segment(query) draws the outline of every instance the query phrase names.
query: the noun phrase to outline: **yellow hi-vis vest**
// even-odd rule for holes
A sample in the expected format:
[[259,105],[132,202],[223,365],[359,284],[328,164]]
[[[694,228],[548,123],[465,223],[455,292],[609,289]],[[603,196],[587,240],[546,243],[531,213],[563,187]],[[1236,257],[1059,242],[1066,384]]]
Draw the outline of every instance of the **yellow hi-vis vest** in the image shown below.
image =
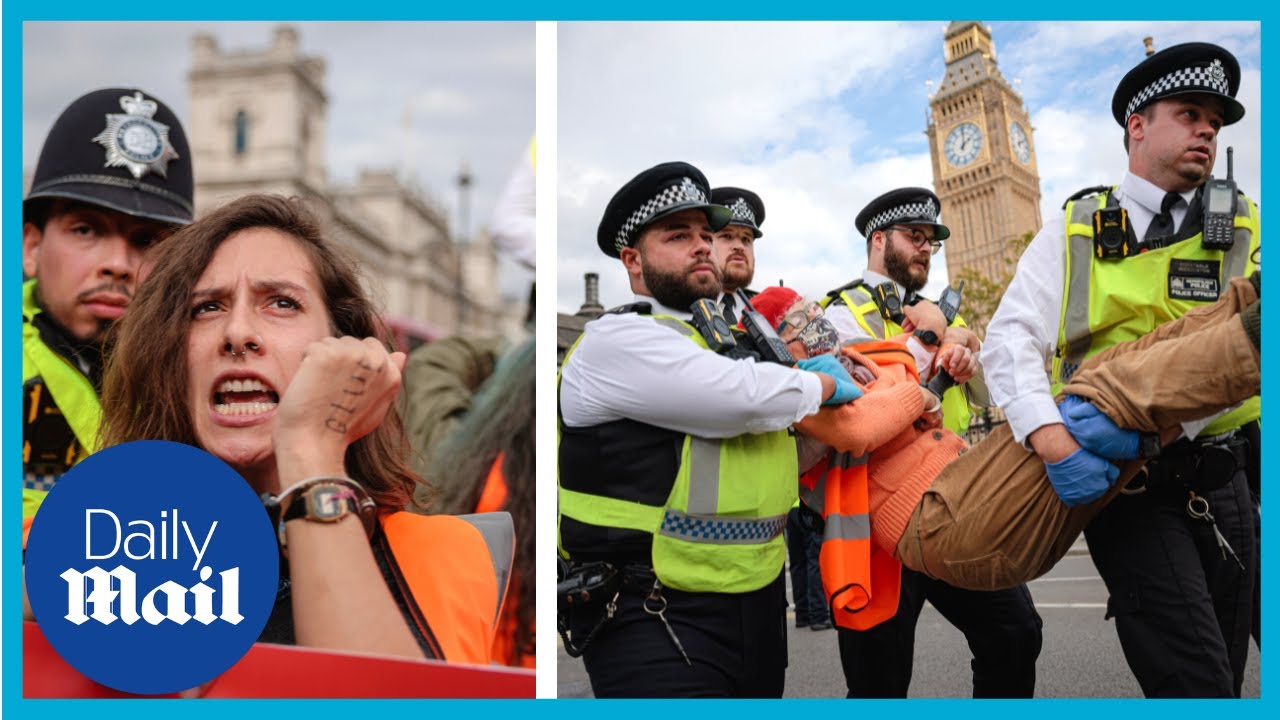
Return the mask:
[[[23,517],[27,519],[33,516],[61,472],[78,462],[95,449],[101,414],[99,399],[89,379],[72,363],[46,345],[31,320],[41,312],[35,297],[36,280],[28,280],[23,287],[23,375],[26,415],[23,419],[23,464],[24,468]],[[55,472],[33,465],[32,444],[27,431],[39,422],[59,422],[59,413],[74,434],[75,441],[69,442],[53,464],[61,469]]]
[[[1260,224],[1256,205],[1242,194],[1237,198],[1233,247],[1228,251],[1203,249],[1200,233],[1179,242],[1121,259],[1095,258],[1093,217],[1095,212],[1106,207],[1110,192],[1070,202],[1066,208],[1066,250],[1063,299],[1058,340],[1051,368],[1051,390],[1056,396],[1083,360],[1112,345],[1141,337],[1161,324],[1177,318],[1193,307],[1214,301],[1231,278],[1249,275],[1255,269],[1254,254],[1260,243]],[[1207,272],[1196,281],[1218,287],[1211,297],[1192,299],[1171,297],[1174,264]],[[1203,429],[1201,436],[1219,435],[1260,417],[1260,399],[1257,395]],[[1215,368],[1204,368],[1205,373],[1215,372]]]
[[[586,479],[593,492],[567,490],[558,470],[558,544],[561,556],[572,559],[565,546],[562,522],[565,518],[589,525],[638,531],[652,534],[651,557],[656,576],[665,586],[685,591],[743,593],[757,590],[778,578],[786,555],[783,533],[788,511],[798,498],[798,470],[795,441],[786,430],[718,439],[684,435],[678,470],[664,505],[650,505],[620,498],[626,494],[613,483],[607,468],[599,468],[596,477]],[[694,326],[671,315],[654,315],[651,319],[684,335],[704,349],[708,346]],[[566,365],[577,346],[576,342],[565,358]],[[581,477],[572,486],[583,486]]]
[[[840,291],[839,297],[857,322],[870,337],[876,340],[884,340],[901,335],[905,332],[900,325],[884,319],[866,284],[859,284],[851,288]],[[963,386],[957,385],[944,392],[942,408],[944,427],[962,437],[966,434],[971,418],[970,406]],[[824,309],[829,307],[835,298],[827,294],[820,302]],[[957,314],[953,324],[960,327],[968,327],[963,318]]]

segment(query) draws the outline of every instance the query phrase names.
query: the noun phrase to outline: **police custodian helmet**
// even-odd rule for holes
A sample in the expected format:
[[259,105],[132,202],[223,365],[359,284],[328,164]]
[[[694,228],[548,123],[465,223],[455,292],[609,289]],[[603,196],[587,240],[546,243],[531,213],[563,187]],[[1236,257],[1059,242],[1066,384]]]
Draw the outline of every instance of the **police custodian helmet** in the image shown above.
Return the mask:
[[45,139],[24,206],[24,217],[33,201],[58,198],[80,201],[141,218],[180,225],[190,224],[193,217],[193,177],[190,148],[180,121],[168,106],[138,89],[114,88],[93,91],[72,102],[59,116]]

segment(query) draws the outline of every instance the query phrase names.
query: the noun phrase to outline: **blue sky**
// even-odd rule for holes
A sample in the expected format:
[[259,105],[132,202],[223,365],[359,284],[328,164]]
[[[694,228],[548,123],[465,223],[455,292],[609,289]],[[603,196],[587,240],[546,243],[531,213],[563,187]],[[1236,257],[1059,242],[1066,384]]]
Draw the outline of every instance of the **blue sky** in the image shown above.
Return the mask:
[[[558,309],[570,313],[582,303],[582,272],[600,272],[602,302],[606,307],[631,301],[621,264],[602,255],[593,242],[600,215],[611,194],[637,172],[659,162],[682,158],[702,168],[712,184],[748,187],[762,194],[768,213],[757,249],[757,287],[783,280],[807,294],[821,293],[861,274],[866,262],[863,239],[852,227],[854,215],[873,197],[896,186],[933,185],[925,131],[929,94],[943,75],[943,22],[772,23],[559,23]],[[1245,119],[1225,130],[1219,143],[1236,147],[1236,178],[1241,188],[1261,203],[1259,148],[1260,26],[1257,22],[990,22],[1001,72],[1020,89],[1031,118],[1041,185],[1043,218],[1051,218],[1067,195],[1086,186],[1119,182],[1126,166],[1121,129],[1110,116],[1110,99],[1119,78],[1143,58],[1142,37],[1152,35],[1157,49],[1194,40],[1217,42],[1234,52],[1242,65],[1241,100],[1248,110]],[[936,257],[928,291],[936,293],[947,283],[944,254]]]

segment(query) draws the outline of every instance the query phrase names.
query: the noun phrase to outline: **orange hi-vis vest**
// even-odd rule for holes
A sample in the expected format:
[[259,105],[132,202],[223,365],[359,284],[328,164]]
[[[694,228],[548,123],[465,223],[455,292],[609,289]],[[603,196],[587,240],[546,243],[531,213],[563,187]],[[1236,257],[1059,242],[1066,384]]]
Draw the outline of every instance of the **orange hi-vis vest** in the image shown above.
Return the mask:
[[[504,603],[492,650],[493,662],[511,666],[532,669],[536,668],[535,655],[523,653],[516,643],[516,633],[518,629],[519,595],[519,587],[517,579],[513,577]],[[500,452],[492,464],[474,512],[481,513],[501,511],[505,510],[508,496],[508,488],[502,468],[505,454]]]
[[504,512],[459,516],[427,516],[406,512],[396,512],[382,517],[381,523],[407,592],[420,612],[413,613],[416,622],[430,644],[438,646],[438,660],[489,665],[495,631],[509,580],[514,550],[514,534],[510,516]]
[[[824,589],[835,625],[854,630],[867,630],[897,615],[902,564],[892,555],[919,498],[916,488],[901,488],[876,472],[878,465],[896,470],[895,454],[913,445],[922,436],[911,427],[924,410],[914,358],[901,342],[875,341],[844,347],[842,353],[870,370],[876,379],[866,384],[858,383],[865,394],[851,403],[827,407],[797,423],[797,430],[834,448],[827,457],[800,477],[800,499],[824,517],[825,527],[819,561]],[[925,474],[912,473],[907,484],[918,485],[937,475],[932,465],[944,466],[947,456],[955,457],[950,446],[963,441],[946,431],[932,433],[938,448],[926,448]]]

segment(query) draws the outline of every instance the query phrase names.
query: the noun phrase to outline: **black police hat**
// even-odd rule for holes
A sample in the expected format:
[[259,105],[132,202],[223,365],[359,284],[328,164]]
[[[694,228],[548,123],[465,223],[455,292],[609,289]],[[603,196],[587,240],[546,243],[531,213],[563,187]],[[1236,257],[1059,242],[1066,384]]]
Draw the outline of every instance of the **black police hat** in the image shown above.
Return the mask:
[[617,191],[607,206],[597,231],[597,241],[600,248],[606,255],[617,258],[622,248],[632,246],[646,226],[654,221],[677,212],[692,209],[703,209],[713,230],[719,230],[729,222],[731,214],[728,208],[711,203],[709,184],[701,171],[686,162],[668,162],[656,166],[642,172]]
[[931,191],[924,188],[912,187],[892,190],[874,199],[858,213],[855,221],[858,230],[867,238],[877,231],[896,224],[920,224],[934,226],[936,240],[946,240],[949,236],[949,229],[939,222],[940,202],[937,196]]
[[1112,100],[1112,115],[1121,126],[1126,126],[1129,117],[1157,100],[1184,94],[1206,94],[1218,97],[1224,105],[1224,125],[1234,124],[1244,116],[1246,110],[1235,98],[1239,87],[1240,71],[1236,58],[1224,48],[1208,43],[1186,43],[1167,48],[1152,55],[1128,72],[1118,85]]
[[71,103],[58,117],[46,138],[35,169],[30,192],[24,202],[24,214],[31,201],[52,198],[72,199],[149,220],[184,225],[193,219],[193,180],[191,151],[181,124],[170,107],[138,89],[112,88],[90,92]]
[[765,218],[765,209],[762,201],[758,195],[748,190],[732,187],[722,187],[711,190],[711,201],[716,204],[728,207],[732,214],[729,224],[747,227],[751,229],[755,238],[761,237],[763,233],[760,228]]

